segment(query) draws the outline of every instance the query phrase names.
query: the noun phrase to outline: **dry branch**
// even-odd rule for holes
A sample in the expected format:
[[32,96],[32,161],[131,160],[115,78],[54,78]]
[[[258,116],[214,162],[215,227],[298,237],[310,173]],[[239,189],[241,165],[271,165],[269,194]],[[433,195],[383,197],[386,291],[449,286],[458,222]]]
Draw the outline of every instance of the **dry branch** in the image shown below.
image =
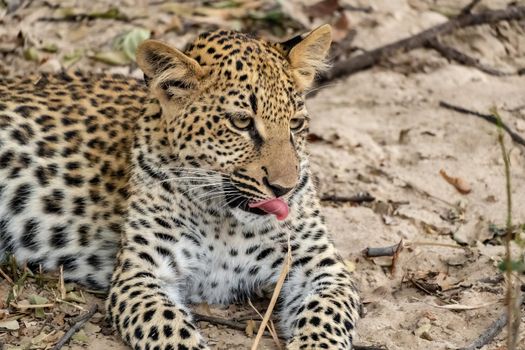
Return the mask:
[[399,253],[403,246],[403,240],[398,243],[390,246],[382,247],[369,247],[364,250],[363,253],[366,257],[377,257],[390,256],[394,256]]
[[326,195],[321,197],[321,201],[342,202],[356,203],[359,204],[366,202],[372,202],[376,199],[375,198],[367,192],[362,192],[355,195],[351,196]]
[[93,304],[89,310],[89,311],[84,314],[77,317],[73,320],[73,325],[63,336],[53,348],[52,350],[58,350],[62,348],[77,331],[81,329],[84,324],[96,313],[98,308],[97,304]]
[[478,25],[495,23],[501,21],[520,20],[525,18],[525,6],[509,6],[508,8],[499,10],[491,10],[476,14],[466,13],[462,13],[446,22],[432,27],[417,34],[380,47],[342,61],[335,64],[332,69],[320,77],[319,84],[325,83],[336,78],[347,76],[357,72],[371,67],[379,62],[385,57],[389,57],[399,52],[407,52],[411,50],[425,46],[431,40],[441,35],[446,35],[460,28]]
[[[221,325],[229,327],[229,328],[241,331],[245,331],[246,329],[246,324],[238,321],[211,316],[195,313],[193,313],[194,320],[198,322],[202,321],[217,325]],[[270,336],[269,332],[265,332],[264,335],[266,336]]]
[[452,47],[443,44],[436,39],[430,39],[426,45],[428,47],[433,49],[443,56],[449,60],[458,62],[458,63],[476,68],[487,74],[497,76],[506,76],[516,74],[514,73],[509,73],[500,71],[491,67],[489,67],[479,62],[479,60],[475,58],[465,54]]
[[473,0],[465,6],[461,11],[460,14],[467,14],[471,13],[472,9],[482,0]]
[[[490,343],[503,329],[506,325],[508,321],[508,316],[507,312],[505,312],[496,320],[484,331],[480,335],[472,344],[466,347],[459,349],[460,350],[474,350],[479,349],[484,346]],[[523,304],[524,300],[524,295],[522,294],[518,301],[518,305]]]
[[[460,106],[453,105],[444,101],[440,101],[439,104],[440,106],[460,113],[473,115],[481,118],[495,125],[500,125],[497,117],[491,114],[485,114],[475,111],[470,110]],[[501,127],[509,134],[513,141],[525,147],[525,139],[515,132],[507,125],[501,120]]]

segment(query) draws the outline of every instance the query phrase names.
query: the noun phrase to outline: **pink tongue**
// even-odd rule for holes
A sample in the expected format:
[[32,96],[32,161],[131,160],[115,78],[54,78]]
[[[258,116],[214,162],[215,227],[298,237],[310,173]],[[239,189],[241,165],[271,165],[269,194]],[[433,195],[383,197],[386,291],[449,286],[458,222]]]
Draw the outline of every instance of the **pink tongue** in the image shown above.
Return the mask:
[[289,208],[286,202],[285,202],[280,198],[275,198],[254,203],[250,203],[249,206],[251,208],[258,208],[270,214],[274,214],[278,220],[285,220],[289,213]]

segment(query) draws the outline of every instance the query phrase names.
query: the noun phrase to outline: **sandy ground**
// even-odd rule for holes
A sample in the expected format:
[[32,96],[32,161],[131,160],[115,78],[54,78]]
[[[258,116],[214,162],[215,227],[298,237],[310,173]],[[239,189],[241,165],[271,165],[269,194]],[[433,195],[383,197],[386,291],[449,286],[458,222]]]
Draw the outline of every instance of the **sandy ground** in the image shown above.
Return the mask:
[[[308,101],[312,122],[311,157],[321,196],[349,196],[366,191],[376,198],[374,202],[357,205],[324,201],[324,213],[336,244],[355,272],[365,305],[365,314],[359,325],[356,343],[364,345],[381,345],[390,350],[455,349],[467,345],[504,311],[504,285],[497,267],[504,254],[504,247],[496,232],[504,226],[506,209],[504,166],[495,126],[475,117],[456,113],[439,107],[441,100],[486,113],[496,106],[504,121],[521,135],[525,135],[525,80],[523,76],[494,77],[471,68],[451,63],[430,50],[418,50],[392,58],[380,66],[328,85]],[[445,15],[461,7],[454,1],[378,0],[351,2],[355,5],[372,5],[373,13],[347,12],[351,27],[358,31],[353,44],[360,49],[368,49],[414,33],[433,24],[446,20]],[[525,27],[523,23],[504,23],[498,26],[483,26],[461,31],[443,40],[481,59],[484,63],[510,73],[525,66]],[[23,323],[19,331],[0,330],[0,341],[6,345],[5,349],[42,349],[62,334],[59,320],[48,318],[48,326],[59,330],[43,340],[27,347],[28,341],[47,329],[40,320]],[[525,148],[513,143],[507,135],[504,140],[510,152],[514,223],[525,224]],[[67,51],[78,47],[103,47],[103,39],[89,35],[103,32],[99,19],[90,26],[57,22],[53,28],[58,45],[68,42]],[[63,349],[126,349],[117,338],[103,323],[100,313],[83,329],[87,337],[78,339]],[[198,323],[215,349],[248,349],[253,339],[243,332],[203,322]],[[52,55],[42,64],[23,60],[20,50],[3,54],[0,70],[10,74],[31,70],[51,70],[60,67],[62,51]],[[5,16],[0,32],[4,39],[17,28],[24,28],[37,41],[46,35],[45,31],[33,29],[51,25],[32,22],[40,9],[35,5],[34,10],[24,9],[20,18]],[[405,246],[393,266],[390,258],[366,259],[362,252],[365,248],[392,245],[401,240]],[[232,306],[227,309],[198,309],[219,317],[240,319],[242,315],[254,315],[247,306]],[[462,195],[439,174],[440,169],[467,182],[473,191]],[[107,70],[108,66],[83,58],[73,68]],[[485,349],[504,350],[505,330]],[[181,45],[187,38],[170,32],[161,37]],[[505,1],[482,1],[480,9],[502,7]],[[270,338],[265,338],[259,349],[277,349]],[[151,11],[150,19],[168,22],[166,15]],[[519,349],[525,349],[525,328],[522,324]],[[0,294],[7,294],[10,285],[0,280]],[[118,67],[108,70],[133,73],[134,68]],[[99,300],[85,292],[88,303]],[[66,318],[79,312],[73,308],[66,312]],[[38,286],[30,285],[27,290],[38,292]],[[114,27],[106,27],[112,34],[117,32]],[[129,27],[129,23],[113,25]]]

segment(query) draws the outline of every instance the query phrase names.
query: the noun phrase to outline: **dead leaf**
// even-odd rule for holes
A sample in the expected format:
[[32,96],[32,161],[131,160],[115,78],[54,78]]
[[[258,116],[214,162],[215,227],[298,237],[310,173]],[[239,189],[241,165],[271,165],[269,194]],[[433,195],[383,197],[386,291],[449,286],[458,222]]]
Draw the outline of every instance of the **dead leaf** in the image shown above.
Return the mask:
[[0,329],[13,330],[17,330],[21,327],[20,326],[17,320],[6,320],[0,322]]
[[354,272],[356,270],[356,266],[355,263],[350,260],[345,260],[345,266],[346,266],[348,271],[350,272]]
[[65,315],[66,314],[61,313],[57,313],[53,318],[52,323],[60,327],[64,325],[65,323],[64,319]]
[[335,22],[332,26],[332,40],[335,42],[340,42],[344,40],[351,31],[350,30],[350,23],[345,13],[341,12],[339,16]]
[[194,308],[194,311],[197,313],[209,316],[213,316],[213,314],[209,305],[210,304],[204,303],[199,303],[201,304],[197,304]]
[[253,337],[254,331],[256,328],[256,323],[255,321],[250,319],[251,320],[248,320],[246,325],[245,332],[248,337]]
[[432,340],[430,336],[429,332],[431,328],[431,324],[429,323],[424,323],[414,331],[415,335],[423,339],[430,340]]
[[439,172],[442,177],[450,184],[454,186],[461,194],[467,194],[471,192],[471,188],[469,184],[463,179],[458,177],[452,177],[447,174],[443,168]]
[[341,9],[341,7],[338,0],[324,0],[312,5],[305,8],[305,13],[311,17],[319,18],[332,15],[335,12]]

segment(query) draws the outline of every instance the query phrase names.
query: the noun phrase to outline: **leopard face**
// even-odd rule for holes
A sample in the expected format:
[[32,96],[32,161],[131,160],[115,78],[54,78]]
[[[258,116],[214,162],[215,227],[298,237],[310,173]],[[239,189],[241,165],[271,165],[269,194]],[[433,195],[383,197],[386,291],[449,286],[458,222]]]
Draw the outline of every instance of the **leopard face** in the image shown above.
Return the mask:
[[220,174],[213,182],[221,188],[229,206],[257,214],[267,214],[260,209],[251,207],[249,203],[290,196],[299,186],[301,175],[301,162],[305,157],[305,137],[308,126],[308,116],[304,101],[304,94],[311,84],[317,70],[322,67],[331,39],[330,27],[324,25],[304,38],[297,37],[288,42],[275,44],[235,32],[221,31],[202,34],[183,53],[157,41],[147,41],[139,47],[137,58],[153,93],[159,100],[171,150],[176,155],[180,166],[188,165]]

